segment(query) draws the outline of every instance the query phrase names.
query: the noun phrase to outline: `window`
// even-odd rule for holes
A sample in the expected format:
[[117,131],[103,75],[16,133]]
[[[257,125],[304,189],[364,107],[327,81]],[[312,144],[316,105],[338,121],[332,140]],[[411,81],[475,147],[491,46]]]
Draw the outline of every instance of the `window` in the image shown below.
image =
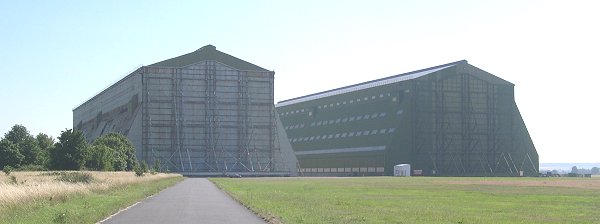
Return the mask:
[[327,105],[322,106],[325,108],[327,108]]
[[320,140],[321,138],[321,136],[316,136],[316,140]]
[[357,116],[356,121],[357,119],[357,121],[362,119],[362,116],[358,115],[360,116]]
[[343,101],[343,105],[347,104],[346,103],[346,101]]
[[371,118],[377,118],[378,114],[379,113],[375,113],[371,115]]
[[382,94],[380,94],[379,97],[382,98],[385,96]]
[[370,98],[367,97],[364,97],[363,100],[366,101]]
[[371,99],[375,99],[376,97],[377,96],[372,96]]
[[357,137],[362,135],[362,132],[360,131],[359,130],[356,134]]
[[333,103],[332,102],[329,106],[329,107],[333,107]]
[[335,122],[336,124],[339,123],[340,123],[341,119],[337,119]]
[[401,108],[400,110],[398,110],[396,114],[399,115],[400,115],[404,112],[403,111]]
[[395,128],[390,128],[388,131],[388,133],[392,133],[395,132]]
[[335,134],[334,138],[339,138],[340,136],[340,134]]
[[380,131],[380,134],[385,134],[387,130],[385,129],[380,129],[379,133]]
[[364,130],[363,135],[368,135],[369,133],[369,131],[365,131]]
[[337,102],[336,105],[339,106],[340,104],[341,103]]
[[328,136],[328,140],[329,139],[333,138],[333,134],[331,134]]
[[343,138],[345,138],[347,135],[347,133],[344,133],[340,136]]
[[319,109],[323,108],[319,105],[318,108]]
[[314,140],[314,136],[311,136],[309,139],[309,141],[313,141]]
[[327,123],[332,124],[334,123],[334,120],[328,120],[330,121]]
[[304,128],[304,124],[302,124],[301,123],[300,128]]
[[354,101],[355,100],[350,100],[350,103],[353,103]]
[[321,121],[318,121],[317,124],[317,126],[320,126],[321,125]]
[[309,125],[312,127],[314,127],[315,126],[315,122],[313,122]]
[[348,118],[343,118],[342,121],[344,123],[348,121]]
[[384,117],[387,115],[385,114],[387,113],[383,112],[379,114],[379,117]]
[[372,135],[377,134],[378,130],[372,130],[370,134]]
[[327,135],[323,135],[321,138],[324,140],[327,139]]
[[308,141],[308,139],[310,138],[306,137],[305,136],[304,141]]
[[361,99],[359,97],[356,101],[356,102],[360,102]]
[[350,132],[348,136],[351,137],[352,137],[356,134],[354,132]]
[[354,121],[355,119],[355,117],[350,117],[349,121]]

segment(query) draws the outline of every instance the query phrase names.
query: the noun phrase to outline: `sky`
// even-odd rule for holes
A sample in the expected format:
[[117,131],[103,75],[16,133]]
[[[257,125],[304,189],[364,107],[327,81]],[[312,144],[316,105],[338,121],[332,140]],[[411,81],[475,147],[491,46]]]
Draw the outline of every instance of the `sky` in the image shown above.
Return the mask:
[[72,109],[140,66],[150,64],[191,52],[210,43],[219,50],[275,72],[275,100],[279,101],[344,86],[465,59],[471,64],[515,84],[515,99],[542,162],[600,162],[600,146],[599,142],[600,112],[597,63],[600,58],[599,1],[430,1],[380,1],[309,1],[114,1],[0,1],[0,133],[6,133],[14,124],[23,124],[33,135],[42,132],[55,137],[67,128],[72,128]]

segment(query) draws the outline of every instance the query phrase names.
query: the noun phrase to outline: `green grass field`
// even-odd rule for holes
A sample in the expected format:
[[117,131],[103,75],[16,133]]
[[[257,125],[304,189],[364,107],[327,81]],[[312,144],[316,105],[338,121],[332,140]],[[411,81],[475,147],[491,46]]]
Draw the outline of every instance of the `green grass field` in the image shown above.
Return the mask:
[[435,177],[365,177],[363,178],[247,178],[237,179],[215,178],[211,180],[235,198],[254,211],[264,217],[272,217],[284,223],[600,223],[600,178],[457,178]]
[[57,199],[41,200],[37,200],[30,202],[2,208],[0,210],[0,223],[76,223],[96,223],[125,207],[145,198],[146,197],[157,193],[161,190],[173,185],[184,178],[180,176],[176,176],[152,181],[132,184],[111,188],[107,190],[99,190],[84,194],[70,194]]

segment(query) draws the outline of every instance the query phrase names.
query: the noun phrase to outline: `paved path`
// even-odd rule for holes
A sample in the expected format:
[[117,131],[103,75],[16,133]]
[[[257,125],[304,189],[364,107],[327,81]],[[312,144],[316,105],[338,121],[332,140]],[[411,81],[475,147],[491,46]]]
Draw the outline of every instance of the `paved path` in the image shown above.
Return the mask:
[[107,224],[112,223],[209,223],[213,224],[224,223],[265,223],[265,222],[243,206],[238,203],[216,187],[211,182],[204,178],[186,178],[185,180],[173,186],[150,198],[146,199],[138,204],[118,214],[101,223]]

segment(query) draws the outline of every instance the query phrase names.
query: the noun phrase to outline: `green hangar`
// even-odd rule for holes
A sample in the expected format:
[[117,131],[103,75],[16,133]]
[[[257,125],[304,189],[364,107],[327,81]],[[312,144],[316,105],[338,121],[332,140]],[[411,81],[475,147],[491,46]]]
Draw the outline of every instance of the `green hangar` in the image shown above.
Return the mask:
[[393,166],[399,164],[411,164],[412,175],[439,176],[536,176],[539,168],[538,155],[514,99],[514,84],[500,78],[469,64],[464,60],[322,92],[278,102],[276,109],[298,161],[299,175],[314,176],[364,176],[393,175]]

